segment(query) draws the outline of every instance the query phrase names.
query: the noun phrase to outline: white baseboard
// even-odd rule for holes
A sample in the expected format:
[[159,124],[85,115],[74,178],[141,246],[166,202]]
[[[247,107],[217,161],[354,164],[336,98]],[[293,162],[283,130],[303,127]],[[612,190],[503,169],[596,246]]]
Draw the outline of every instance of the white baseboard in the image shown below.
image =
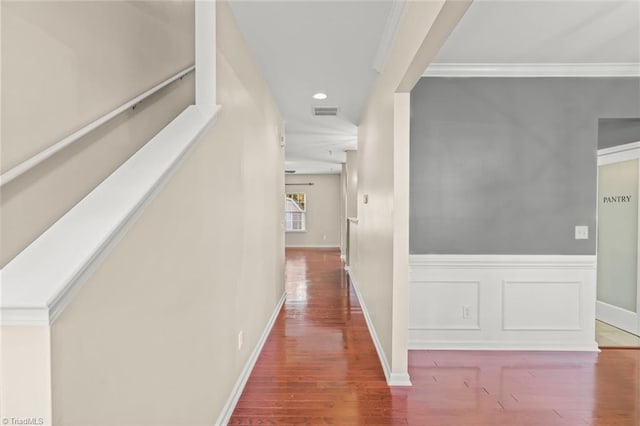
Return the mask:
[[375,347],[388,385],[391,386],[412,386],[408,373],[392,373],[390,366],[379,339],[373,323],[370,317],[367,307],[349,268],[345,266],[345,269],[352,284],[361,307],[367,326]]
[[616,327],[634,334],[638,335],[640,331],[639,317],[637,313],[630,311],[624,309],[601,301],[596,301],[596,318],[599,320]]
[[596,351],[595,330],[595,306],[596,256],[516,255],[411,255],[410,261],[409,348],[415,350],[440,349],[479,350],[543,350]]
[[266,341],[269,335],[277,317],[286,299],[286,291],[282,296],[275,308],[266,326],[255,347],[243,369],[232,391],[215,424],[217,426],[222,426],[227,425],[252,371]]
[[341,247],[338,245],[286,245],[286,248],[325,248],[338,249]]
[[408,373],[391,373],[387,378],[387,382],[389,386],[412,386],[412,382],[410,381],[410,377]]
[[565,345],[557,342],[541,342],[537,343],[513,341],[501,341],[497,342],[487,341],[474,341],[468,340],[456,342],[457,341],[439,341],[431,340],[421,341],[417,339],[410,339],[409,350],[468,350],[481,351],[485,350],[490,351],[564,351],[587,352],[600,351],[596,342],[583,345],[575,344],[569,344]]

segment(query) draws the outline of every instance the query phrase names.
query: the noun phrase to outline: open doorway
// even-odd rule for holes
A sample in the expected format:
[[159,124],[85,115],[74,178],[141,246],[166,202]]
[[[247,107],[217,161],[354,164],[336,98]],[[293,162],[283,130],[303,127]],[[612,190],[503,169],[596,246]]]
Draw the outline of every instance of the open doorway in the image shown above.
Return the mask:
[[640,119],[600,119],[599,134],[598,166],[598,239],[597,262],[598,268],[596,314],[596,339],[600,347],[640,347],[640,274],[638,256],[640,252],[639,223],[640,151]]

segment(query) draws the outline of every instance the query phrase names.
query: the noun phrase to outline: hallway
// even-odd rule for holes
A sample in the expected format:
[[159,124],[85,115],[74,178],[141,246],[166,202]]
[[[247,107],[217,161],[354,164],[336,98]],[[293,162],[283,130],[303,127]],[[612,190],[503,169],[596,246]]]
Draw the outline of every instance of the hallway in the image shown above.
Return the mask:
[[640,420],[640,350],[606,350],[600,353],[578,352],[413,351],[409,354],[409,366],[413,387],[388,389],[354,289],[348,282],[337,250],[288,249],[286,257],[287,301],[276,322],[235,409],[230,424],[326,424],[349,425],[400,424],[423,425],[636,425]]

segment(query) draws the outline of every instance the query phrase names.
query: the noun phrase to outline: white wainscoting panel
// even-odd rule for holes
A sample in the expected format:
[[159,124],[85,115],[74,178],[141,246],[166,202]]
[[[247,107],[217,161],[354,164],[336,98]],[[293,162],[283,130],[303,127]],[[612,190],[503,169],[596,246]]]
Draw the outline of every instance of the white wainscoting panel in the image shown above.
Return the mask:
[[[479,281],[411,281],[410,300],[419,300],[420,303],[410,303],[410,329],[419,330],[479,330],[478,316],[479,298]],[[465,306],[467,309],[468,315],[465,315]]]
[[[503,281],[503,330],[581,330],[581,307],[582,303],[581,292],[582,282],[566,282],[548,281],[544,282],[528,281]],[[543,303],[531,303],[532,294]]]
[[409,349],[568,350],[596,351],[595,332],[596,272],[596,256],[529,255],[411,255],[410,261]]

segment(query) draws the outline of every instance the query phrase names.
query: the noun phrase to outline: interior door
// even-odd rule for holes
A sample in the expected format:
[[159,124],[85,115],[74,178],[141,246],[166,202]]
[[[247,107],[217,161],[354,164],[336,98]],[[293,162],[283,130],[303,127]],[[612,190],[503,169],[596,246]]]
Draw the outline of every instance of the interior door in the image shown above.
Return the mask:
[[638,209],[639,163],[637,159],[612,162],[599,162],[598,179],[598,219],[597,296],[596,315],[597,319],[634,334],[640,335],[640,293],[638,283]]

